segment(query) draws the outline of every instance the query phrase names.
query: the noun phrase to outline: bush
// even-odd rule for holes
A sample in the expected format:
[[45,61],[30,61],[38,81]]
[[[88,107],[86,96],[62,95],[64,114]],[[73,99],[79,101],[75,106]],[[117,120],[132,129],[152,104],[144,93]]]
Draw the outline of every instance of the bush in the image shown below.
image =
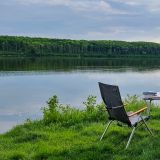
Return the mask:
[[47,103],[48,104],[47,106],[43,108],[43,120],[45,124],[54,123],[59,123],[63,125],[64,126],[68,126],[73,125],[77,123],[93,121],[98,121],[106,119],[106,112],[104,112],[105,107],[104,104],[97,105],[96,102],[96,97],[94,96],[89,96],[86,101],[86,102],[82,103],[85,105],[85,109],[83,110],[77,109],[68,105],[63,105],[59,104],[58,98],[57,96],[53,96],[52,99],[51,97]]

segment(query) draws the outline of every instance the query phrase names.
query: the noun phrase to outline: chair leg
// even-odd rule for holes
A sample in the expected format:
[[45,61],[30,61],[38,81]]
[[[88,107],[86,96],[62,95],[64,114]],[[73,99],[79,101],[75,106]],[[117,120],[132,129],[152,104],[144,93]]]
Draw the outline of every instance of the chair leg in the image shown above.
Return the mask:
[[100,142],[102,140],[107,130],[112,122],[112,121],[113,120],[109,121],[101,137],[100,138]]
[[153,136],[153,133],[152,132],[145,121],[141,115],[142,120],[150,134]]
[[130,135],[129,139],[127,143],[126,148],[127,149],[130,143],[135,131],[136,127],[133,127],[133,129]]

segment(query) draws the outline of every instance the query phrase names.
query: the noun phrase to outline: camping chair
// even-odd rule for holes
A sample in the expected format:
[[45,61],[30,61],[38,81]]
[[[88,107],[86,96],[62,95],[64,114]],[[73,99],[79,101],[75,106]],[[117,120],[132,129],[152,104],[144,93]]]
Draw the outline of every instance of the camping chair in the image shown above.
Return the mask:
[[128,125],[128,126],[132,128],[132,131],[130,135],[129,139],[127,143],[126,148],[127,149],[129,145],[134,134],[136,128],[140,125],[144,124],[146,128],[149,132],[152,136],[153,135],[151,131],[147,125],[145,121],[149,119],[149,117],[147,116],[142,116],[141,113],[145,111],[148,108],[146,107],[141,109],[135,112],[131,112],[127,113],[124,107],[124,105],[121,99],[121,98],[118,86],[104,84],[99,82],[99,86],[102,98],[106,106],[106,110],[108,111],[109,117],[109,121],[100,139],[100,141],[101,141],[110,125],[113,121],[116,121],[121,122]]

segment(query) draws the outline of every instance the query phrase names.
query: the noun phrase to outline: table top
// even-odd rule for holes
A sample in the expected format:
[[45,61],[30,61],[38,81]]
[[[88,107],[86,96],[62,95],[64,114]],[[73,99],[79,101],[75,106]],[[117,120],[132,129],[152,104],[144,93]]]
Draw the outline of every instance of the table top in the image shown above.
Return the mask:
[[155,96],[149,95],[151,96],[148,95],[146,96],[142,99],[147,100],[160,100],[160,96]]

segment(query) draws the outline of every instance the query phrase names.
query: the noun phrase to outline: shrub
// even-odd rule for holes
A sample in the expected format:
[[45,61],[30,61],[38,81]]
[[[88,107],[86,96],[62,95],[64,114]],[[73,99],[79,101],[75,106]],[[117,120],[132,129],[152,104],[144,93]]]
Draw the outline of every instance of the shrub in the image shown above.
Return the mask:
[[104,111],[104,104],[97,105],[96,102],[96,97],[94,96],[89,96],[86,101],[86,102],[82,103],[85,105],[85,109],[81,110],[70,106],[68,105],[63,105],[59,104],[59,101],[57,96],[53,96],[52,99],[51,97],[47,103],[48,104],[47,106],[43,108],[43,121],[45,124],[54,123],[59,123],[65,126],[68,126],[73,125],[77,123],[93,121],[97,121],[105,119],[104,117],[106,117],[106,113]]

